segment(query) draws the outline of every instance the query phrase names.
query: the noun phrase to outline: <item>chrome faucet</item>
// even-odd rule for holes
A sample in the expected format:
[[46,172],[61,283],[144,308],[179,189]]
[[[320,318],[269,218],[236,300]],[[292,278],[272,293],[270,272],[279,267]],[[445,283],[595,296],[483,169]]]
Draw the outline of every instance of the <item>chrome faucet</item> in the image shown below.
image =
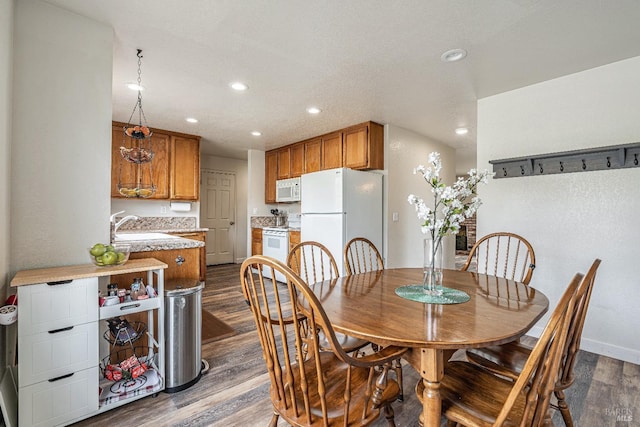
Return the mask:
[[131,220],[138,220],[140,216],[132,215],[128,215],[116,222],[116,216],[125,212],[126,211],[121,211],[115,213],[110,216],[110,226],[111,230],[110,234],[111,242],[115,241],[114,240],[117,229],[125,223]]

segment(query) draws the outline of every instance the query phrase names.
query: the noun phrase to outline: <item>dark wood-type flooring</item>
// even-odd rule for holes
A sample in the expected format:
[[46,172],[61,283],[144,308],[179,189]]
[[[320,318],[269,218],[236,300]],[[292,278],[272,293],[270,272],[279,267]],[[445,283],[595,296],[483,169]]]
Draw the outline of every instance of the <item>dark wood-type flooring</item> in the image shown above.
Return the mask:
[[[239,264],[208,267],[206,285],[203,295],[203,307],[235,329],[235,335],[203,345],[203,357],[210,364],[210,370],[198,383],[186,390],[172,394],[161,393],[156,397],[147,397],[75,424],[79,426],[234,426],[242,427],[268,426],[272,413],[268,392],[269,383],[253,321],[239,286]],[[587,352],[580,351],[575,369],[577,377],[575,384],[567,391],[567,398],[577,427],[640,426],[640,366]],[[416,426],[421,407],[413,389],[420,376],[408,365],[404,367],[405,401],[394,404],[397,427]],[[564,426],[558,412],[552,417],[556,426]],[[386,426],[386,421],[382,417],[373,426]],[[278,426],[287,426],[281,419]]]

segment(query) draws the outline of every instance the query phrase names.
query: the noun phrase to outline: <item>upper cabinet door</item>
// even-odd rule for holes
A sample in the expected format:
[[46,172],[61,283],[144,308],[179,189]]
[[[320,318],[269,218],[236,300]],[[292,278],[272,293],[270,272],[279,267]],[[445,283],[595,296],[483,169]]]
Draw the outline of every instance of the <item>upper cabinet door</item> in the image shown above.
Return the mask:
[[336,132],[322,137],[322,170],[329,169],[338,168],[343,166],[343,136],[342,132]]
[[270,151],[265,153],[265,203],[276,203],[276,182],[277,178],[278,158],[276,151]]
[[118,198],[126,197],[124,195],[120,194],[118,186],[119,183],[123,184],[134,183],[136,182],[137,176],[136,171],[137,169],[135,164],[125,161],[120,154],[120,146],[130,147],[132,139],[124,134],[122,126],[116,125],[112,125],[112,148],[111,171],[111,197]]
[[290,172],[291,174],[290,161],[290,150],[288,146],[287,148],[278,150],[277,153],[278,158],[277,175],[277,179],[286,179],[291,177]]
[[350,168],[355,169],[366,168],[368,164],[368,127],[367,125],[357,128],[353,128],[345,131],[343,144],[344,150],[344,166]]
[[301,176],[304,172],[305,158],[305,145],[302,143],[291,145],[290,150],[290,177],[297,177]]
[[315,172],[321,170],[321,165],[322,139],[320,138],[315,138],[304,143],[304,173],[308,173]]
[[372,122],[367,122],[360,125],[357,125],[344,130],[344,140],[343,144],[344,150],[344,166],[353,169],[384,169],[384,163],[383,153],[384,149],[384,129],[382,125]]
[[141,173],[150,173],[152,176],[153,182],[156,187],[156,191],[154,195],[148,198],[157,199],[167,199],[169,196],[169,183],[170,179],[169,174],[169,153],[171,141],[171,137],[165,134],[154,132],[151,138],[151,147],[154,152],[154,156],[151,162],[151,168],[141,168]]
[[197,201],[199,197],[200,184],[199,139],[195,138],[188,138],[176,136],[172,136],[171,147],[171,186],[170,199],[181,200],[192,200]]

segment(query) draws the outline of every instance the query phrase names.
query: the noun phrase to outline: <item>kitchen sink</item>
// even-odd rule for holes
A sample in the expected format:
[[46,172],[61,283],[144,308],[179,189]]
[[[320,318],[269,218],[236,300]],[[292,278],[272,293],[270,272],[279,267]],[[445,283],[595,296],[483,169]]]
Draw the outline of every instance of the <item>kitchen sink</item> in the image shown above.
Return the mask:
[[177,239],[180,237],[168,234],[162,233],[157,233],[151,232],[149,233],[117,233],[115,236],[114,241],[118,242],[127,241],[135,241],[154,240]]

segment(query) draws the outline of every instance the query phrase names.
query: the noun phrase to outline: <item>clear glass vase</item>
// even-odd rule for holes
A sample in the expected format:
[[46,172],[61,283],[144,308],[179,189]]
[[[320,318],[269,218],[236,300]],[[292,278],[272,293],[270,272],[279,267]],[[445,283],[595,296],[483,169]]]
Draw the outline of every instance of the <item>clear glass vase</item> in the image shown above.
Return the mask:
[[443,292],[443,287],[442,283],[443,277],[443,262],[442,237],[436,237],[436,239],[428,238],[424,238],[424,246],[423,289],[426,294],[440,296]]

